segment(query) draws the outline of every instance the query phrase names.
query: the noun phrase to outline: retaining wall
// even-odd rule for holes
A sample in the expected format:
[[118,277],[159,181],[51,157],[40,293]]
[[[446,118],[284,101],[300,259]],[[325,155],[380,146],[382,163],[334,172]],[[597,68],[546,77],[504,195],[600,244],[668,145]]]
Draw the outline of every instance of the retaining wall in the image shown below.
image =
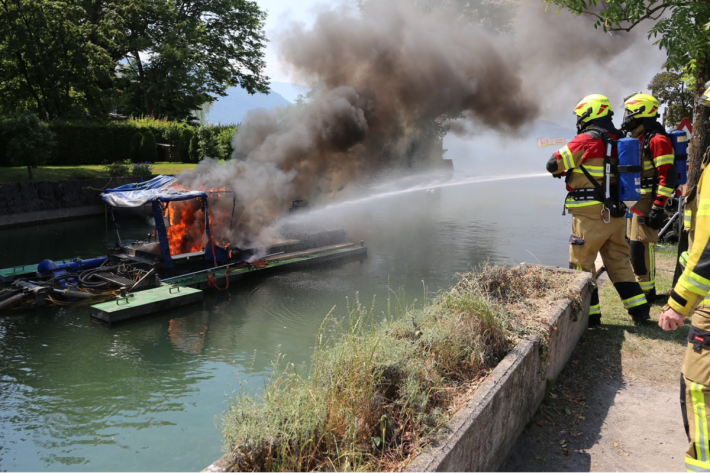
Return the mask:
[[104,207],[100,197],[102,189],[108,187],[116,187],[126,184],[141,181],[140,177],[122,177],[120,178],[106,178],[52,181],[25,182],[0,184],[0,229],[98,215],[103,215]]
[[589,274],[554,268],[549,269],[577,274],[572,288],[582,297],[582,310],[574,312],[572,300],[557,301],[549,310],[553,312],[548,336],[549,341],[537,340],[522,342],[512,352],[508,354],[478,389],[468,404],[454,415],[448,425],[451,431],[447,438],[414,460],[408,467],[408,471],[496,471],[505,459],[522,431],[544,399],[548,382],[557,378],[569,359],[579,339],[587,327],[591,289]]
[[[544,267],[550,270],[573,274],[576,276],[572,284],[573,291],[581,297],[582,307],[575,311],[571,300],[556,301],[549,309],[547,320],[552,320],[545,340],[540,339],[522,342],[504,358],[477,390],[467,405],[456,413],[448,423],[450,434],[436,445],[415,459],[408,467],[408,471],[496,471],[506,458],[517,439],[544,399],[548,381],[556,379],[568,361],[587,325],[592,286],[589,274],[560,268]],[[228,453],[202,471],[215,472],[224,472],[232,465]]]

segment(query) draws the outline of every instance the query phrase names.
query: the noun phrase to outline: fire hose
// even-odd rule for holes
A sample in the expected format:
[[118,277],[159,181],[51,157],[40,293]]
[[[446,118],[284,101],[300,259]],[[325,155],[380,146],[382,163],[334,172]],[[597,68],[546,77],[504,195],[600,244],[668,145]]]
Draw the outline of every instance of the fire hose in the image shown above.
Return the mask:
[[107,282],[103,281],[89,281],[95,273],[104,272],[110,272],[115,270],[118,268],[117,266],[107,267],[102,266],[97,268],[87,270],[82,272],[79,276],[79,281],[83,287],[95,289],[107,287]]

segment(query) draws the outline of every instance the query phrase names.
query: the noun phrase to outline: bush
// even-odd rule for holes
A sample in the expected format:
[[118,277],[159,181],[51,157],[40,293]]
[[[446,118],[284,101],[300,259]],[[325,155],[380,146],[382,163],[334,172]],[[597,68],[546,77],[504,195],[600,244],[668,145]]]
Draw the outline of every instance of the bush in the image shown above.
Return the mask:
[[149,130],[143,133],[143,138],[141,142],[140,149],[140,155],[142,160],[149,162],[153,162],[157,161],[157,149],[155,137],[152,132]]
[[[199,127],[182,122],[173,122],[144,118],[138,119],[133,118],[120,122],[99,122],[55,120],[40,126],[52,132],[55,140],[42,140],[43,149],[48,149],[47,143],[55,142],[46,158],[46,165],[63,165],[108,164],[129,159],[135,162],[144,161],[155,162],[157,158],[140,157],[140,146],[135,135],[139,134],[141,142],[148,131],[153,135],[153,141],[157,143],[169,143],[172,147],[173,152],[177,152],[183,162],[196,162],[204,156],[226,159],[231,151],[231,144],[227,138],[225,129],[234,129],[234,126],[201,126],[200,136],[191,155],[190,144]],[[0,163],[8,163],[7,147],[14,134],[0,132]],[[9,120],[0,118],[0,127]]]
[[201,158],[200,153],[200,142],[199,138],[197,134],[193,134],[191,137],[189,147],[189,151],[188,153],[190,158],[190,162],[195,163],[199,162]]
[[181,135],[179,142],[178,148],[178,152],[180,159],[183,163],[191,163],[190,149],[191,141],[194,135],[191,129],[187,128],[182,130]]
[[226,126],[218,128],[217,138],[219,153],[219,158],[225,160],[231,159],[233,150],[232,144],[232,140],[234,135],[238,128],[237,126]]
[[117,161],[103,167],[108,172],[111,177],[123,177],[131,175],[131,163],[129,159],[124,161]]
[[136,176],[152,176],[152,172],[153,166],[149,161],[144,163],[134,163],[132,166],[131,175]]
[[54,133],[44,124],[39,119],[35,114],[17,114],[6,118],[0,121],[0,164],[7,166],[27,166],[29,178],[32,179],[32,168],[45,163],[51,154],[52,150],[56,143]]
[[130,147],[130,153],[129,158],[134,162],[138,162],[140,159],[140,151],[141,143],[143,139],[143,135],[139,132],[136,132],[131,140]]

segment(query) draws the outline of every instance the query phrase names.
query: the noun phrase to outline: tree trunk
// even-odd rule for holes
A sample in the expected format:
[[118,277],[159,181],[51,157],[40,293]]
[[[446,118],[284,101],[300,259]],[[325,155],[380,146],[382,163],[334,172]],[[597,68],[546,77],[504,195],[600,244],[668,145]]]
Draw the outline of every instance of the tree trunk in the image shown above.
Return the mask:
[[688,152],[689,163],[688,178],[688,189],[697,185],[701,174],[701,166],[705,151],[710,144],[710,134],[708,130],[710,112],[710,108],[700,105],[698,101],[705,89],[704,84],[710,80],[710,61],[704,60],[699,62],[700,69],[696,78],[695,103],[693,118],[693,131]]
[[29,180],[33,180],[32,167],[33,166],[28,165],[27,168],[28,170]]

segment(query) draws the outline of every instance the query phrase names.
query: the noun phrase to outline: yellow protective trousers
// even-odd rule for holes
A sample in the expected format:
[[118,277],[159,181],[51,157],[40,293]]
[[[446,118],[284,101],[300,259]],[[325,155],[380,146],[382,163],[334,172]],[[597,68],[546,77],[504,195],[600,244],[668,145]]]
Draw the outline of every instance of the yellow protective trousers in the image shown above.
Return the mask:
[[[636,281],[630,262],[630,249],[625,237],[626,218],[610,218],[608,223],[602,218],[600,205],[570,210],[573,216],[572,233],[570,240],[570,268],[584,271],[591,272],[596,280],[595,264],[596,256],[600,254],[609,276],[621,298],[625,308],[631,315],[648,313],[648,305],[642,290]],[[590,311],[590,320],[595,319],[599,320],[601,316],[597,290],[595,289],[592,295]]]
[[706,348],[705,338],[710,345],[710,307],[706,305],[700,305],[692,315],[692,323],[683,366],[683,373],[681,377],[681,404],[686,433],[689,440],[689,444],[685,458],[687,471],[700,472],[710,472],[710,436],[709,432],[710,418],[710,348]]
[[[632,268],[643,291],[647,294],[655,289],[655,252],[660,230],[654,230],[641,221],[646,217],[641,217],[634,213],[633,218],[628,219],[627,230],[627,234],[630,243]],[[653,202],[650,197],[642,197],[642,200],[634,207],[646,215],[650,214]]]

